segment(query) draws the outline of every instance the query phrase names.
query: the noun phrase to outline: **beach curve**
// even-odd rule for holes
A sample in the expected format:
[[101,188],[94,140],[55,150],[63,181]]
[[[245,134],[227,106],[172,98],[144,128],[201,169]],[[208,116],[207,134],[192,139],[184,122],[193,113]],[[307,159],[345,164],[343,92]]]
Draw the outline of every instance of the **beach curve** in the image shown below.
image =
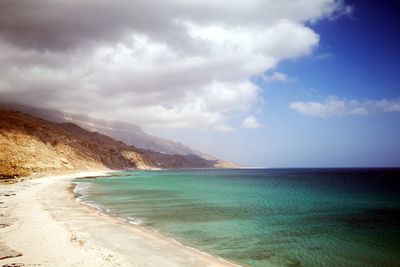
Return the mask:
[[84,205],[75,199],[71,189],[71,180],[79,177],[107,175],[105,171],[99,172],[84,172],[59,176],[50,176],[29,180],[12,185],[2,186],[2,191],[15,193],[4,201],[7,207],[6,217],[12,218],[14,222],[0,231],[0,241],[14,250],[20,252],[23,256],[7,258],[0,261],[1,265],[16,263],[21,263],[27,265],[54,266],[192,266],[238,266],[232,263],[181,244],[172,239],[150,231],[139,226],[129,225],[121,220],[101,213],[90,207]]

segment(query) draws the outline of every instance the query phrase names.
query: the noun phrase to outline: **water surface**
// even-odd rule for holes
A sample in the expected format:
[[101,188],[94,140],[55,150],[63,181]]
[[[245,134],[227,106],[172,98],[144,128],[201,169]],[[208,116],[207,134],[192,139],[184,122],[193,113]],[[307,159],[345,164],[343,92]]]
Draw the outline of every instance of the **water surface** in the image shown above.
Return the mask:
[[77,190],[83,201],[97,206],[105,212],[121,217],[134,224],[139,224],[173,237],[183,243],[237,262],[252,266],[400,266],[400,206],[399,169],[241,169],[239,170],[184,170],[123,172],[111,177],[79,180]]

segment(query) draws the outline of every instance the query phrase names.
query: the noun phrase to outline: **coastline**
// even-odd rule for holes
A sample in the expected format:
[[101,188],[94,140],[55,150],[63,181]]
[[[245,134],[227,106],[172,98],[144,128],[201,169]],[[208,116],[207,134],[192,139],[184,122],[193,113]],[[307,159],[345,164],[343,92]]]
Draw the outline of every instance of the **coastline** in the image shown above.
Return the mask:
[[1,265],[16,263],[21,263],[25,265],[56,266],[195,266],[239,266],[225,260],[183,245],[173,239],[140,227],[126,223],[121,219],[104,214],[92,207],[85,205],[75,198],[70,181],[80,177],[105,175],[110,171],[102,171],[98,172],[85,172],[55,176],[50,176],[28,180],[18,183],[1,187],[2,217],[6,223],[5,227],[0,229],[0,244],[23,255],[18,257],[12,257],[0,260]]

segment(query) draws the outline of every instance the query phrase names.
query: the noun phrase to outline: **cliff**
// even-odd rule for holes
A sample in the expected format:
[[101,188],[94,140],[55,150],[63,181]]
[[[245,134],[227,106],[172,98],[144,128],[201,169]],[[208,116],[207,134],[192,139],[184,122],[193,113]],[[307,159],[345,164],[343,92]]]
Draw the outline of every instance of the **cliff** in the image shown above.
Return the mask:
[[44,120],[21,112],[4,110],[0,110],[0,177],[5,178],[27,176],[36,173],[64,172],[70,170],[107,169],[116,169],[135,168],[139,169],[154,168],[212,168],[221,166],[221,160],[207,160],[195,155],[172,155],[146,150],[138,149],[115,140],[105,135],[94,132],[90,132],[72,123],[57,123]]

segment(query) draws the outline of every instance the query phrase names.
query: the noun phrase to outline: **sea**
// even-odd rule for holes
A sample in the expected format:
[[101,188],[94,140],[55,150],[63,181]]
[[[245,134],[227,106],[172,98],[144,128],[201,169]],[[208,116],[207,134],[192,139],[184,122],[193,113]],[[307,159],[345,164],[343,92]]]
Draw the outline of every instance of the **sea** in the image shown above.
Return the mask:
[[179,170],[116,172],[107,177],[92,179],[77,179],[75,191],[82,202],[96,207],[102,212],[122,218],[128,223],[147,228],[173,238],[186,245],[246,266],[400,266],[400,169],[237,169]]

